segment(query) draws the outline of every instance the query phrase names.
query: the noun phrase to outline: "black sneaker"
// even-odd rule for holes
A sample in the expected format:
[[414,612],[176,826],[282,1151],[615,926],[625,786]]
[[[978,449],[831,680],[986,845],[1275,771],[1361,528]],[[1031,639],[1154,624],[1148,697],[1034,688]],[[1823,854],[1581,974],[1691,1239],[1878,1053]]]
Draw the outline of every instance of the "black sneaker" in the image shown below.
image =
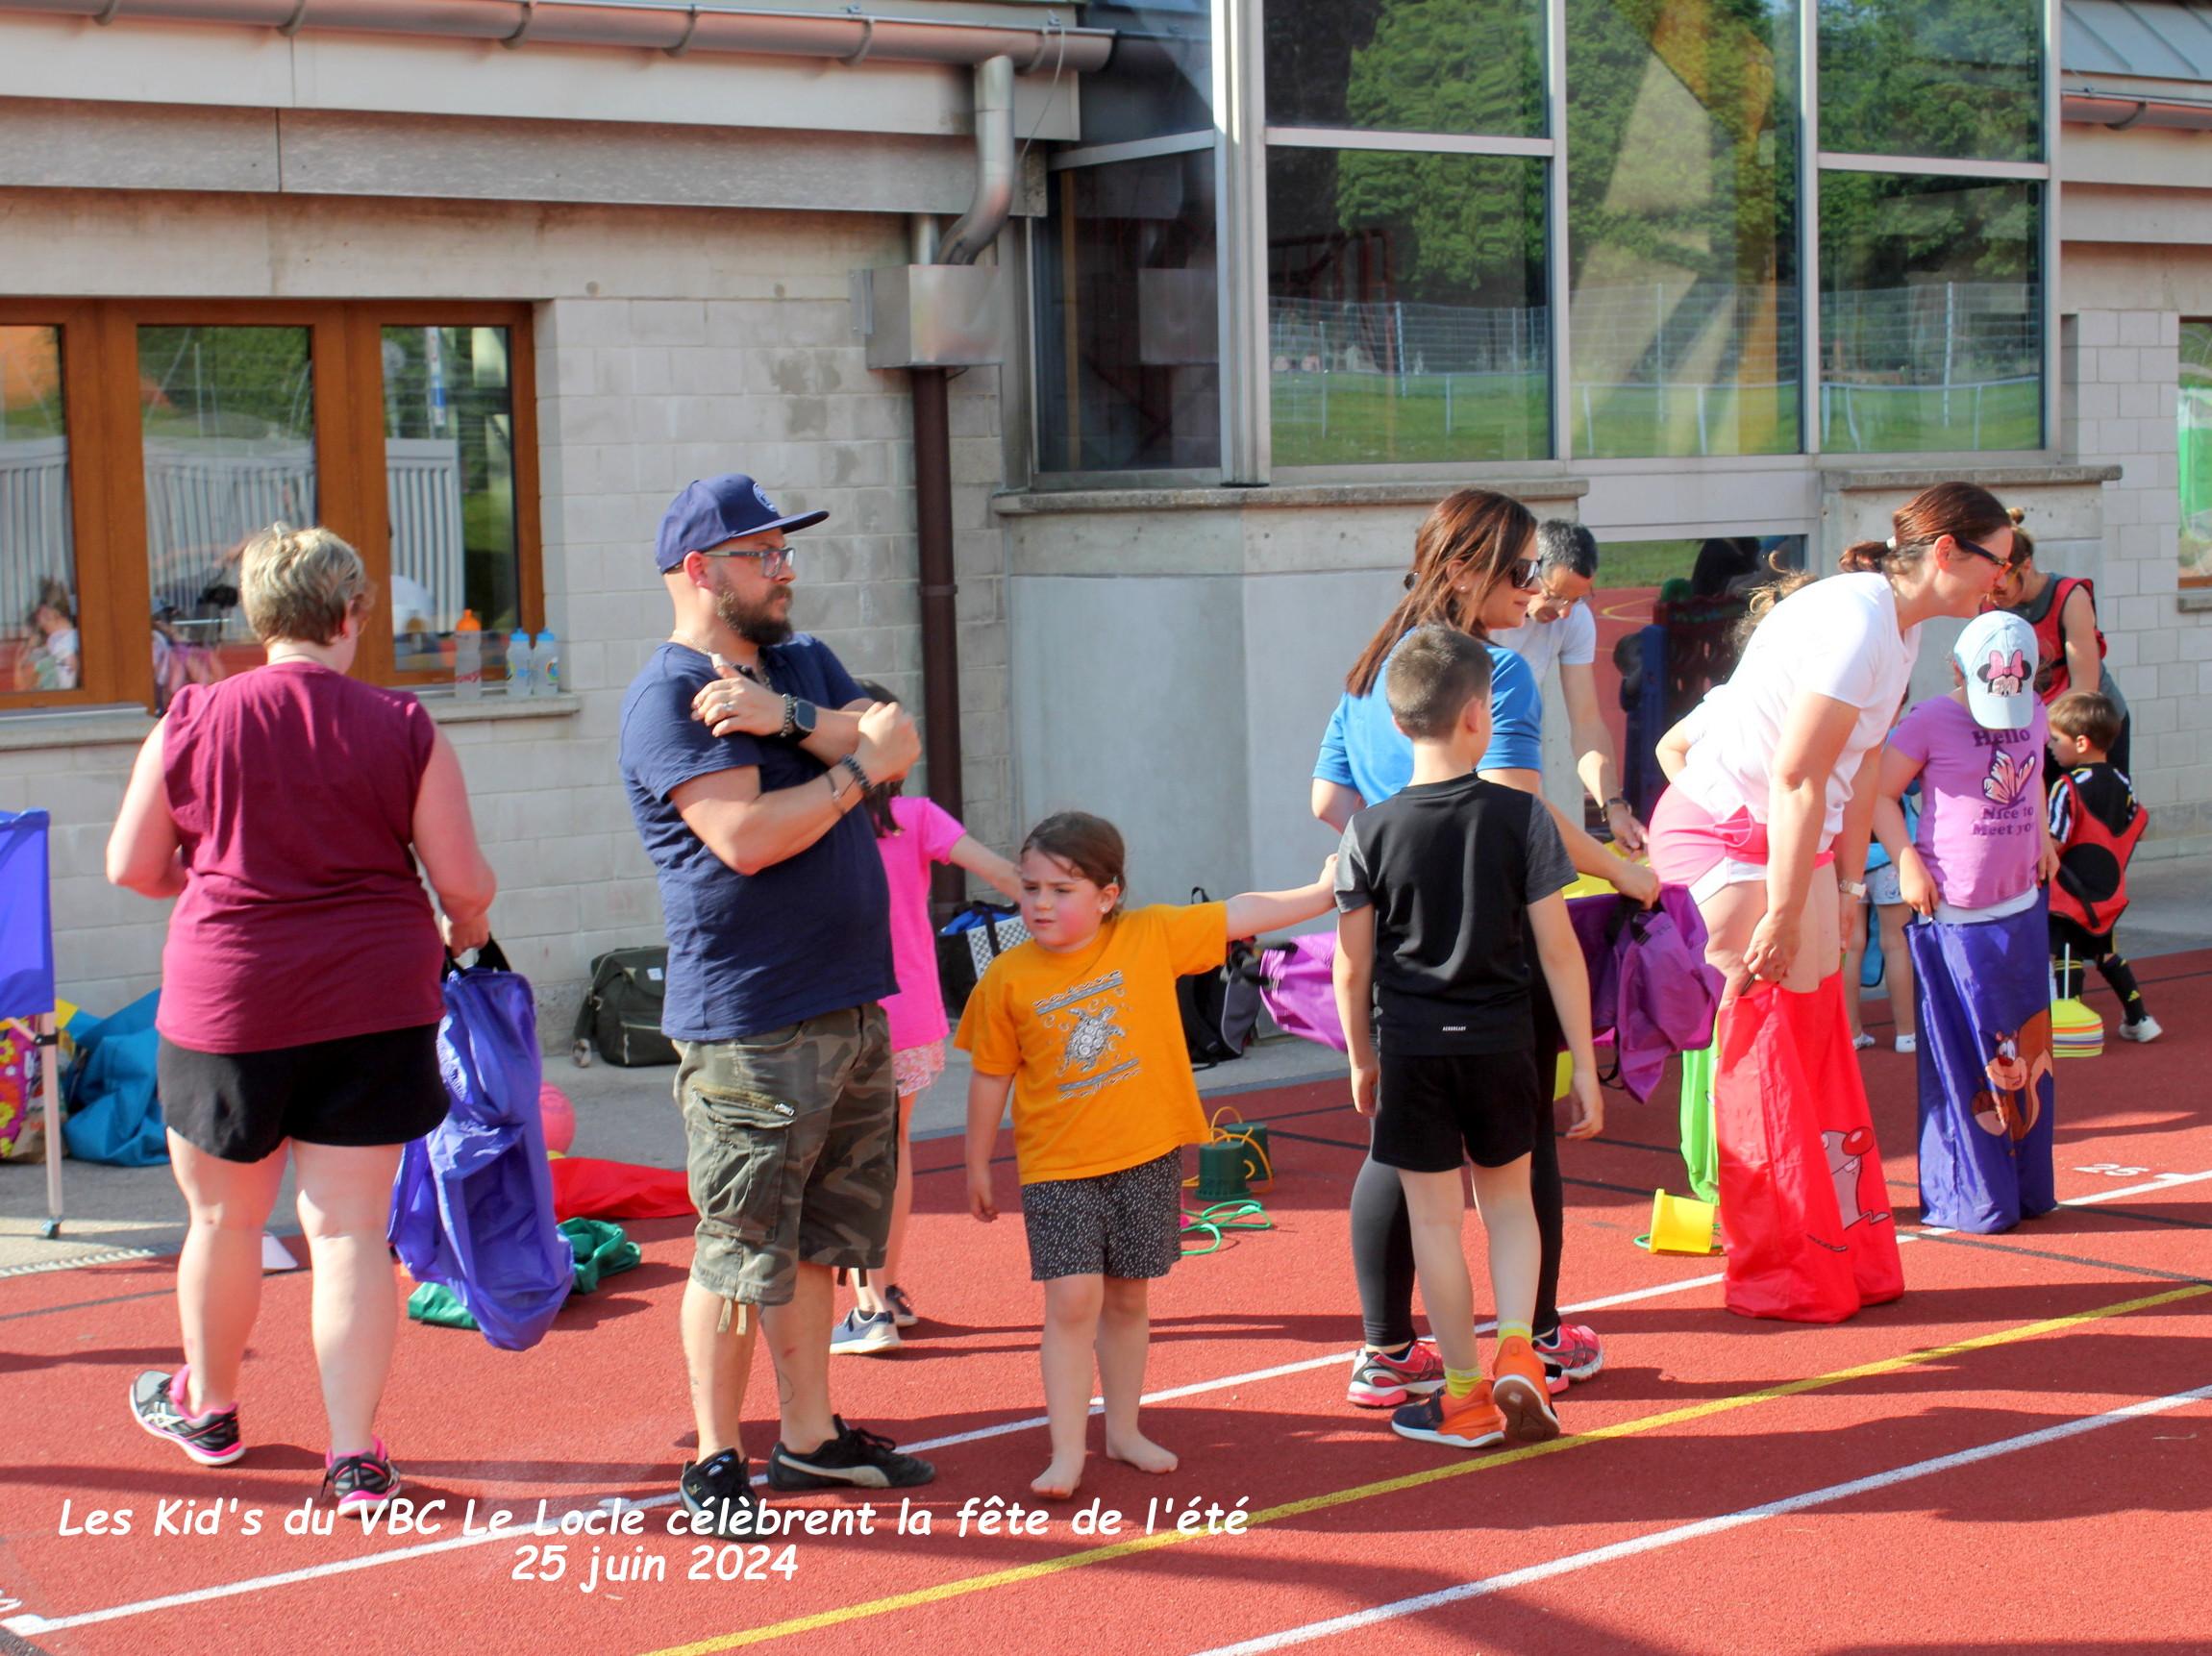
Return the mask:
[[756,1516],[765,1505],[752,1484],[748,1460],[734,1448],[721,1451],[704,1463],[685,1463],[680,1478],[680,1495],[685,1509],[694,1515],[710,1517],[710,1533],[731,1536],[753,1534]]
[[803,1455],[791,1453],[779,1442],[769,1456],[766,1475],[769,1486],[782,1492],[843,1488],[905,1488],[930,1483],[935,1476],[932,1463],[898,1452],[891,1440],[846,1424],[839,1417],[833,1417],[837,1435]]
[[338,1458],[326,1453],[326,1471],[321,1492],[334,1497],[339,1511],[364,1518],[381,1511],[402,1489],[402,1481],[379,1439],[372,1451]]
[[206,1466],[229,1465],[244,1453],[236,1406],[192,1418],[184,1413],[186,1371],[181,1369],[173,1375],[155,1371],[141,1372],[132,1386],[129,1401],[136,1421],[150,1434],[176,1443],[191,1460]]

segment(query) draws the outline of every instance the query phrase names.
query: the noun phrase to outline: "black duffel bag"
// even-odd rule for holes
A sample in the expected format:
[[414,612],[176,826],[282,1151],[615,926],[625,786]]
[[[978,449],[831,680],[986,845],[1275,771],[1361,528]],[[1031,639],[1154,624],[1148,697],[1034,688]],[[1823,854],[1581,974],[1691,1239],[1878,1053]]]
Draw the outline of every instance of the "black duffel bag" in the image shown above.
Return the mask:
[[679,1053],[661,1030],[667,960],[667,948],[656,946],[613,951],[597,957],[591,964],[591,979],[573,1030],[572,1057],[579,1066],[588,1065],[593,1051],[621,1068],[675,1064]]

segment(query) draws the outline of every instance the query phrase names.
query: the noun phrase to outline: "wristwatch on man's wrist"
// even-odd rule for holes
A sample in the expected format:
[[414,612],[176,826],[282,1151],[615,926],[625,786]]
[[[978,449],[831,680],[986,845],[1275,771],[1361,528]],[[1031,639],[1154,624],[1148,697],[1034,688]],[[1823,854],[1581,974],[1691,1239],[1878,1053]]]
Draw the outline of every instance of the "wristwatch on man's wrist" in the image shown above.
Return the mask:
[[818,709],[814,704],[791,694],[785,694],[783,698],[783,721],[777,734],[780,739],[803,741],[814,733],[818,720]]
[[1621,795],[1615,795],[1607,798],[1603,803],[1603,808],[1608,811],[1616,807],[1630,809],[1629,803],[1626,797]]

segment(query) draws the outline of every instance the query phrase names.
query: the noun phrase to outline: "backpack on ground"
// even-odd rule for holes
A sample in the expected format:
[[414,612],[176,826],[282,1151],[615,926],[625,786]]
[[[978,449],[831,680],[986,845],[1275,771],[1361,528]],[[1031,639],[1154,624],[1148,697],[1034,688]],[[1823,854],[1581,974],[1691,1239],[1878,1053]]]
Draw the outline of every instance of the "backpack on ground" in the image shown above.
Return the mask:
[[[1195,1068],[1206,1068],[1243,1056],[1255,1035],[1262,1005],[1257,951],[1246,940],[1233,940],[1221,968],[1178,977],[1177,997],[1188,1056]],[[1195,904],[1210,901],[1203,888],[1193,888],[1191,900]]]
[[679,1057],[672,1042],[661,1032],[668,951],[663,946],[616,950],[598,956],[591,964],[591,981],[574,1025],[572,1055],[577,1065],[588,1065],[593,1050],[609,1062],[623,1068],[675,1064]]

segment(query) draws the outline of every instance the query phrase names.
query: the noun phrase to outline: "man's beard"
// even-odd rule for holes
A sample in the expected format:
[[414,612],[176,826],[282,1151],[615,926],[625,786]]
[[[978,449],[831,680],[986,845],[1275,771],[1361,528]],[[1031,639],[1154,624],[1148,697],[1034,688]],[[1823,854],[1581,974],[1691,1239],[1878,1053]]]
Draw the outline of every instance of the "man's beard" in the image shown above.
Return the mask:
[[788,616],[788,609],[778,602],[785,597],[781,589],[758,605],[748,605],[733,590],[725,589],[715,594],[715,607],[718,618],[740,637],[757,646],[766,647],[780,645],[791,637],[794,630]]

